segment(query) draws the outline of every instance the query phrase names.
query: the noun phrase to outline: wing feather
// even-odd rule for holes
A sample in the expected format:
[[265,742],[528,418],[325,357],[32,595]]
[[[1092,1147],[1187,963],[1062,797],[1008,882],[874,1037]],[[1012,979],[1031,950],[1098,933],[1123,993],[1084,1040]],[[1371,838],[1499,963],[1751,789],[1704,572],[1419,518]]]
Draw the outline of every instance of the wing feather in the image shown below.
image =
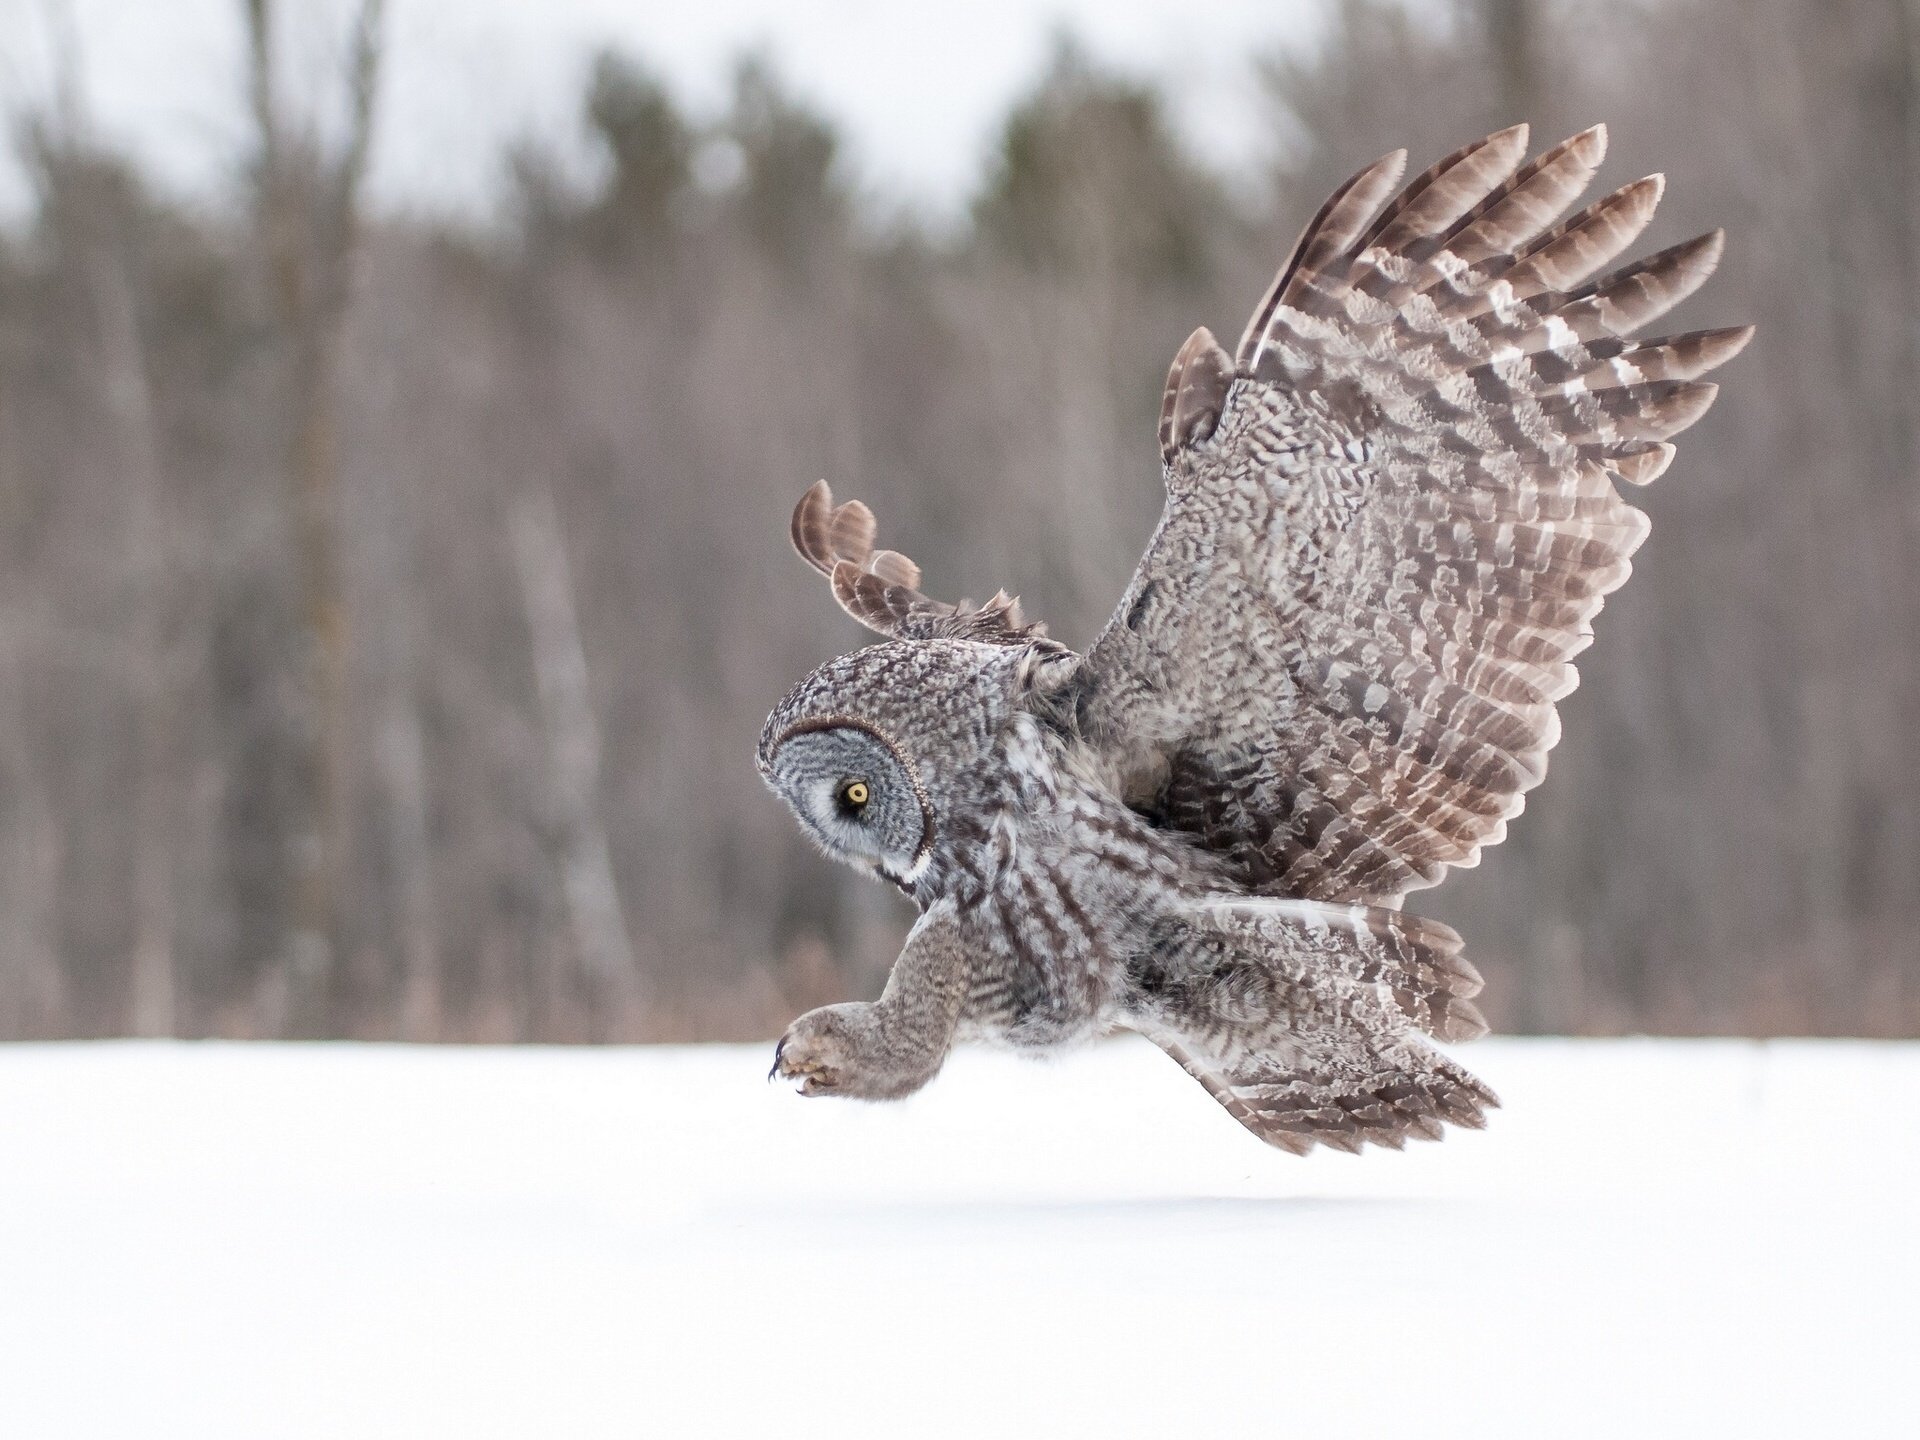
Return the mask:
[[1237,861],[1249,886],[1314,900],[1386,901],[1478,860],[1542,778],[1594,613],[1627,576],[1647,521],[1620,498],[1615,482],[1647,483],[1668,465],[1674,436],[1701,418],[1717,391],[1700,377],[1737,354],[1753,333],[1747,326],[1637,341],[1633,333],[1696,291],[1719,261],[1719,231],[1606,271],[1644,230],[1664,190],[1659,176],[1632,183],[1556,223],[1598,169],[1606,132],[1596,125],[1525,164],[1521,126],[1455,151],[1388,200],[1405,161],[1397,152],[1362,170],[1322,207],[1255,311],[1224,379],[1209,334],[1196,332],[1171,375],[1161,434],[1169,497],[1162,523],[1113,619],[1067,682],[1074,725],[1113,765],[1127,799]]
[[820,479],[803,494],[791,517],[790,532],[794,547],[806,562],[829,579],[836,601],[849,614],[873,631],[894,639],[917,640],[953,638],[1012,645],[1036,645],[1061,654],[1064,649],[1045,639],[1045,625],[1024,620],[1018,599],[1001,590],[979,607],[964,599],[956,605],[933,600],[920,592],[921,572],[916,563],[897,551],[873,549],[877,526],[870,508],[856,499],[836,506],[828,482]]
[[1259,350],[1275,310],[1300,272],[1315,273],[1361,234],[1363,228],[1404,171],[1406,152],[1399,149],[1380,158],[1336,190],[1303,232],[1254,312],[1236,350],[1236,370],[1247,374],[1259,364]]

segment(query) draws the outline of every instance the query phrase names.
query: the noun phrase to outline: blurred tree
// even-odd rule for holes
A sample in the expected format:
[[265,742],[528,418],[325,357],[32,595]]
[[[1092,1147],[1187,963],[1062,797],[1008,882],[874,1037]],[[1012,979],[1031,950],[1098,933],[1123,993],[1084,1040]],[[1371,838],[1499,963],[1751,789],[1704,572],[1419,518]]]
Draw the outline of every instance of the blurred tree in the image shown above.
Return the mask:
[[117,166],[89,152],[85,121],[76,110],[64,137],[51,138],[44,151],[45,171],[56,211],[71,206],[72,243],[82,261],[96,335],[102,409],[125,494],[124,549],[130,618],[128,666],[134,703],[134,767],[131,811],[133,915],[129,1029],[140,1036],[174,1035],[178,1018],[174,877],[175,692],[172,617],[176,605],[173,515],[163,465],[163,448],[142,326],[137,268],[125,230],[136,213],[138,190]]
[[736,71],[731,110],[718,128],[716,139],[738,151],[739,174],[733,188],[732,205],[747,235],[768,255],[790,265],[805,264],[819,249],[846,238],[851,202],[839,165],[840,140],[831,125],[789,92],[769,62],[760,56],[742,60]]
[[284,976],[289,1024],[304,1034],[326,1030],[341,916],[339,887],[346,863],[347,665],[348,627],[341,562],[339,363],[359,238],[361,189],[370,153],[385,0],[361,0],[352,23],[345,76],[347,128],[337,152],[329,154],[313,130],[292,124],[278,95],[275,33],[278,10],[272,0],[242,0],[248,43],[248,85],[257,143],[253,173],[257,226],[285,368],[288,439],[286,460],[304,604],[303,671],[307,679],[305,801],[288,828],[295,884]]
[[1024,264],[1072,273],[1101,268],[1136,282],[1199,281],[1207,276],[1214,246],[1228,212],[1222,191],[1173,135],[1161,97],[1149,87],[1095,69],[1071,39],[1060,40],[1047,73],[1031,95],[1016,106],[1002,130],[988,179],[973,208],[976,227],[983,240]]
[[1504,113],[1517,121],[1533,116],[1538,108],[1539,93],[1534,33],[1538,0],[1478,0],[1478,17],[1494,64],[1499,102]]
[[[530,150],[516,164],[519,231],[358,214],[381,12],[352,6],[346,83],[315,112],[288,106],[254,48],[259,146],[241,214],[176,202],[45,116],[33,216],[0,234],[0,908],[0,1035],[323,1033],[461,1039],[744,1038],[877,983],[907,921],[897,896],[812,856],[747,759],[765,710],[809,665],[863,641],[780,541],[794,495],[819,474],[875,505],[885,533],[947,594],[1010,586],[1069,643],[1092,635],[1121,590],[1162,503],[1151,430],[1167,361],[1197,321],[1231,339],[1302,221],[1359,163],[1404,144],[1414,167],[1529,110],[1537,147],[1602,117],[1614,126],[1606,187],[1658,163],[1674,180],[1647,246],[1728,225],[1723,271],[1672,328],[1758,320],[1761,333],[1667,478],[1640,496],[1655,533],[1600,623],[1548,782],[1485,865],[1412,902],[1466,933],[1498,1025],[1529,1030],[1920,1031],[1920,705],[1915,256],[1920,253],[1920,38],[1908,0],[1661,0],[1594,8],[1557,0],[1333,0],[1321,42],[1267,62],[1273,201],[1251,217],[1186,149],[1156,93],[1063,47],[1004,125],[966,228],[935,233],[863,206],[834,132],[761,61],[745,63],[721,115],[689,119],[639,64],[603,58],[582,110],[609,163],[591,188]],[[290,934],[322,936],[321,963],[296,973]],[[331,768],[322,826],[311,761],[321,739]],[[257,39],[291,8],[253,0]]]
[[611,168],[603,191],[579,219],[584,238],[595,253],[612,258],[657,257],[672,239],[691,180],[696,137],[660,81],[631,60],[611,51],[599,54],[593,64],[586,103],[588,129],[605,151]]
[[1155,414],[1168,360],[1197,319],[1237,324],[1225,308],[1206,305],[1209,289],[1227,276],[1217,261],[1245,236],[1223,188],[1180,142],[1154,90],[1096,67],[1071,40],[1062,39],[1032,91],[1015,105],[1001,132],[973,208],[967,274],[982,290],[962,326],[992,418],[993,458],[1008,509],[997,512],[963,489],[973,523],[1033,533],[1049,559],[1032,581],[1004,567],[1035,552],[1004,534],[981,558],[1047,612],[1056,634],[1090,636],[1119,591],[1153,524],[1160,497],[1152,446],[1141,441],[1140,416]]
[[[106,601],[102,637],[127,683],[114,708],[127,714],[130,831],[125,855],[103,853],[85,812],[68,816],[79,823],[67,850],[91,869],[130,876],[132,930],[124,1010],[112,993],[88,997],[135,1035],[174,1034],[178,1016],[173,864],[174,706],[172,637],[174,533],[144,334],[149,230],[164,223],[130,166],[98,145],[77,82],[77,55],[63,55],[60,102],[50,120],[26,126],[22,144],[36,182],[47,241],[85,328],[86,403],[104,442],[97,460],[112,477],[117,524],[108,541],[118,564],[93,577]],[[109,917],[79,911],[68,941],[86,947]]]
[[1523,0],[1472,0],[1431,7],[1411,7],[1388,0],[1339,0],[1329,7],[1329,32],[1319,49],[1281,48],[1260,61],[1261,76],[1284,142],[1275,153],[1274,206],[1296,232],[1331,190],[1376,156],[1401,146],[1418,154],[1445,152],[1462,137],[1481,135],[1521,118],[1550,126],[1551,116],[1515,116],[1508,112],[1494,46],[1496,8]]

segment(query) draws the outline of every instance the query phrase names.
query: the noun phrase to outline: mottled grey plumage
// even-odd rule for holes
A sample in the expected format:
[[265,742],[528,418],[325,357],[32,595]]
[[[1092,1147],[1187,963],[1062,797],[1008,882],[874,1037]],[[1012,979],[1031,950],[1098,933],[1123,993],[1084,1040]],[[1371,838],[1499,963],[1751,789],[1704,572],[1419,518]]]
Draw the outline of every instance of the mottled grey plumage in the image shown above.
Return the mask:
[[1303,234],[1231,357],[1202,328],[1174,360],[1159,429],[1168,498],[1162,521],[1113,618],[1083,657],[1048,639],[1003,592],[981,607],[929,600],[912,560],[875,547],[872,513],[816,484],[795,510],[792,539],[848,611],[888,640],[815,671],[770,716],[758,749],[761,770],[828,854],[871,869],[911,895],[922,912],[880,1001],[812,1011],[782,1038],[774,1067],[814,1094],[897,1097],[930,1079],[957,1037],[1043,1047],[1128,1027],[1154,1038],[1252,1132],[1290,1151],[1438,1137],[1443,1122],[1479,1126],[1495,1096],[1422,1037],[1468,1040],[1486,1028],[1471,1000],[1481,984],[1449,928],[1401,913],[1401,897],[1479,859],[1542,777],[1577,654],[1648,527],[1613,486],[1653,480],[1715,392],[1696,378],[1741,349],[1745,327],[1635,343],[1625,337],[1698,288],[1720,254],[1717,232],[1588,282],[1650,219],[1662,182],[1640,180],[1553,226],[1595,173],[1606,138],[1598,126],[1524,164],[1526,128],[1513,127],[1448,156],[1389,201],[1405,156],[1386,156],[1338,190]]

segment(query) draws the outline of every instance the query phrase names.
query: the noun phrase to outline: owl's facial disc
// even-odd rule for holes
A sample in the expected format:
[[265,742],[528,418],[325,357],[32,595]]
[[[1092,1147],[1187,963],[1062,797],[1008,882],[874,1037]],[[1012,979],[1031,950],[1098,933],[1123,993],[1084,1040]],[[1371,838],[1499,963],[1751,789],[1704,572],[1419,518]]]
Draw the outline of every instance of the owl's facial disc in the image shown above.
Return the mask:
[[801,723],[775,741],[763,770],[770,784],[785,799],[811,837],[832,857],[879,871],[898,883],[911,883],[924,870],[933,834],[931,811],[911,764],[880,731],[862,722],[834,717]]

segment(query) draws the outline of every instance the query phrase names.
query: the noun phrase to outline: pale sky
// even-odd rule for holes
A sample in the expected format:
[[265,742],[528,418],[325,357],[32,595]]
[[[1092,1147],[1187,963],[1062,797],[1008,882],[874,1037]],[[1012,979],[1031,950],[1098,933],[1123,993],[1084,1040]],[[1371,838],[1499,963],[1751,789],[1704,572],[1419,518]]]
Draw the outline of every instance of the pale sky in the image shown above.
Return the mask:
[[[1177,124],[1223,169],[1257,162],[1268,133],[1250,58],[1313,32],[1322,7],[1313,0],[981,0],[951,5],[871,0],[389,0],[391,37],[372,183],[378,202],[438,211],[478,211],[497,182],[502,145],[530,134],[580,154],[578,111],[588,59],[598,45],[612,44],[648,62],[696,115],[722,105],[735,56],[761,46],[794,88],[842,126],[858,177],[880,195],[907,200],[936,215],[953,212],[973,181],[996,122],[1045,65],[1054,35],[1067,28],[1101,61],[1159,84],[1174,98]],[[85,101],[105,134],[137,151],[169,188],[193,195],[217,195],[245,151],[238,0],[0,0],[0,101],[11,115],[52,92],[56,33],[65,14],[76,32]],[[288,81],[309,86],[338,63],[347,0],[286,0]],[[25,192],[11,156],[0,165],[0,210],[16,211]]]

